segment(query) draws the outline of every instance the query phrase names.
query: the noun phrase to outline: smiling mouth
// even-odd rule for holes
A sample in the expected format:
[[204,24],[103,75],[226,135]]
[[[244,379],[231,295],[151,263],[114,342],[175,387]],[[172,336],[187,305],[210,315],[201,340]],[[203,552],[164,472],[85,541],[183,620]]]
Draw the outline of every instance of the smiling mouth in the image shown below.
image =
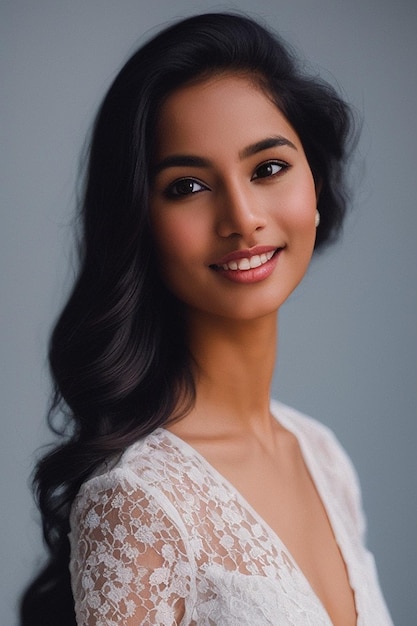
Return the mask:
[[257,268],[265,264],[273,258],[282,248],[278,248],[261,254],[256,254],[249,257],[245,257],[238,259],[232,260],[227,263],[219,265],[214,264],[210,265],[210,268],[217,271],[223,270],[240,271],[245,271]]

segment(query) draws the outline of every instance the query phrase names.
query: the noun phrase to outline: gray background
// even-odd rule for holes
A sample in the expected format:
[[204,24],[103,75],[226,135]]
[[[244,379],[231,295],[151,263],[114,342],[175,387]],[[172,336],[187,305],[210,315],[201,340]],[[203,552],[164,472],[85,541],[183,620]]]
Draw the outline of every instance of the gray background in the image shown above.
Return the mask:
[[333,83],[337,83],[365,120],[354,171],[355,203],[340,244],[314,262],[305,281],[282,311],[280,329],[280,359],[274,385],[274,395],[331,425],[353,459],[361,480],[369,527],[368,542],[376,557],[382,586],[396,625],[415,625],[417,612],[416,384],[417,362],[416,288],[417,198],[416,44],[417,4],[412,0],[269,0],[215,3],[204,0],[72,0],[0,1],[1,46],[1,266],[1,404],[2,408],[1,465],[1,576],[0,623],[15,624],[16,597],[42,554],[39,528],[27,481],[38,447],[51,440],[44,419],[49,389],[46,355],[47,336],[71,281],[72,218],[80,150],[94,113],[116,71],[145,35],[172,18],[209,10],[242,9],[269,22]]

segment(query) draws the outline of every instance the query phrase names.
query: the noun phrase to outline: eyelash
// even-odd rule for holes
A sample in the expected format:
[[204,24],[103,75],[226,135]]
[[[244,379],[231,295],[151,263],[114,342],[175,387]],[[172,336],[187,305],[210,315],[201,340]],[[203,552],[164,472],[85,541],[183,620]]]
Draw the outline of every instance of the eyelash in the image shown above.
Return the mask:
[[[169,185],[165,191],[166,197],[173,200],[183,198],[209,189],[209,187],[197,179],[190,177],[185,177],[175,181]],[[251,178],[251,181],[271,178],[278,176],[291,166],[287,163],[279,160],[270,160],[259,164]],[[267,172],[266,176],[259,175],[261,168],[273,168],[274,166],[279,167],[278,171],[272,172]],[[180,185],[188,185],[188,190],[185,186],[181,192]],[[198,190],[191,190],[195,186],[199,186]]]
[[[196,193],[200,193],[202,191],[210,189],[200,181],[196,179],[189,177],[185,177],[175,181],[168,186],[165,192],[166,197],[170,199],[178,199],[183,198]],[[192,185],[197,185],[201,188],[196,191],[186,190],[182,192],[178,189],[181,184],[187,184]]]
[[[269,178],[274,177],[279,175],[283,172],[290,167],[288,163],[278,160],[270,160],[259,164],[255,170],[254,174],[250,180],[257,180],[265,178]],[[268,173],[266,176],[262,176],[256,175],[262,168],[272,167],[276,166],[280,169],[277,171],[272,173]]]

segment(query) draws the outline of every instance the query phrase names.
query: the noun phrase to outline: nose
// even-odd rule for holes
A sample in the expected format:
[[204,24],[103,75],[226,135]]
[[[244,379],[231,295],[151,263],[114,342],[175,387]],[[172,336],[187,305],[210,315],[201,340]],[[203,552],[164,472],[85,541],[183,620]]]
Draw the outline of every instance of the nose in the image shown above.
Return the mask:
[[217,232],[219,236],[224,238],[231,237],[240,237],[245,240],[250,244],[250,240],[255,232],[264,228],[266,224],[265,216],[259,204],[259,200],[254,197],[250,190],[236,183],[227,185],[222,191],[219,201],[219,209],[217,225]]

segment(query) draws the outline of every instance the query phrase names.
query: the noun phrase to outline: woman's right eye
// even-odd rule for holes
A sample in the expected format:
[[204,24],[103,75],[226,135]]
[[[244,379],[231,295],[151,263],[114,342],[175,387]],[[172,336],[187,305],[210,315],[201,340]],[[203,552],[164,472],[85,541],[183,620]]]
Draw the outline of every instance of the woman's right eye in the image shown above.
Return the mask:
[[184,178],[176,181],[169,185],[165,193],[168,198],[179,198],[183,197],[203,191],[208,189],[204,184],[199,181],[195,179],[189,178]]

